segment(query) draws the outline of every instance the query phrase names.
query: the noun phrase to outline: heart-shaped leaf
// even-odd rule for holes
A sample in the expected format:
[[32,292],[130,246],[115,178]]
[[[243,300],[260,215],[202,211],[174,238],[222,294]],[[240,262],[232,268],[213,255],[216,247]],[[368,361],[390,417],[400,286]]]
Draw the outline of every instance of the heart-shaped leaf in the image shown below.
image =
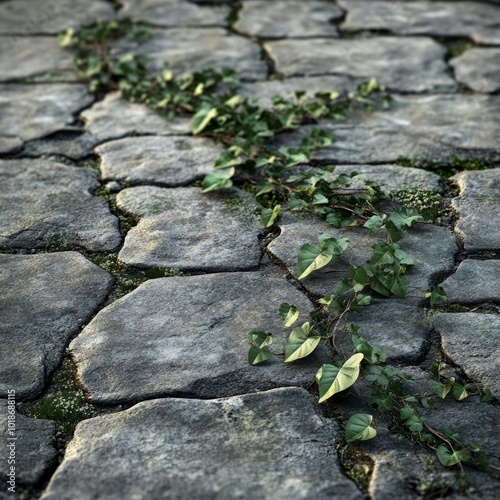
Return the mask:
[[285,362],[289,362],[306,357],[313,352],[321,340],[321,336],[310,336],[310,327],[309,323],[305,323],[302,327],[295,328],[290,335],[285,348]]
[[346,441],[349,442],[357,440],[367,440],[371,439],[375,437],[377,433],[375,429],[371,425],[373,418],[370,414],[354,414],[348,421],[346,427]]

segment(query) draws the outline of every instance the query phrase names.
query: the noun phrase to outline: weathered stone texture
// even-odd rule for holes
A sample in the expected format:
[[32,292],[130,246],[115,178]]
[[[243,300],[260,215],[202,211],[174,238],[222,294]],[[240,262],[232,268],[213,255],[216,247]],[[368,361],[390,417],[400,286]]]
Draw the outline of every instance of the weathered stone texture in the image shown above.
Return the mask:
[[454,69],[456,79],[461,83],[465,84],[475,92],[482,93],[492,93],[500,90],[500,48],[473,48],[468,50],[462,55],[451,60],[450,64]]

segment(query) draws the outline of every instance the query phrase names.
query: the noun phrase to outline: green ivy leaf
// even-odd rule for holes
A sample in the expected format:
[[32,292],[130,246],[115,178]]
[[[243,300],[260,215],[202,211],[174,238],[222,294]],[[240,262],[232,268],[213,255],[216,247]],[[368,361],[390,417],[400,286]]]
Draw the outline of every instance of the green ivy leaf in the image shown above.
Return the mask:
[[276,205],[273,209],[269,208],[264,208],[262,211],[261,215],[263,223],[266,229],[267,228],[272,227],[281,210],[281,206],[280,205]]
[[248,353],[248,363],[251,365],[255,365],[264,362],[272,357],[272,353],[267,347],[259,348],[255,346],[251,346]]
[[192,129],[193,135],[197,135],[203,131],[213,118],[215,118],[218,114],[218,110],[214,107],[210,107],[206,106],[199,109],[192,119]]
[[467,388],[467,386],[462,385],[456,382],[453,385],[453,392],[454,398],[458,401],[460,401],[468,397],[469,395]]
[[368,228],[369,232],[370,235],[374,235],[384,224],[386,217],[384,213],[382,216],[376,215],[373,216],[368,219],[363,226],[364,227]]
[[425,298],[431,299],[430,300],[431,307],[438,305],[447,301],[447,297],[445,292],[443,288],[439,286],[437,286],[431,291],[426,291],[425,294]]
[[298,255],[297,278],[302,279],[306,277],[314,271],[326,266],[333,258],[334,254],[332,246],[327,246],[322,250],[321,248],[310,243],[307,243],[300,248]]
[[435,393],[436,395],[442,399],[444,399],[451,390],[455,381],[455,377],[450,377],[445,384],[435,381],[432,382],[432,389]]
[[279,314],[283,322],[285,327],[289,327],[299,318],[299,313],[298,309],[294,306],[287,303],[281,303],[279,310]]
[[467,460],[469,456],[467,450],[460,450],[452,452],[444,443],[438,446],[436,451],[438,459],[443,466],[448,467],[455,465]]
[[485,389],[481,391],[480,392],[480,401],[483,402],[489,402],[493,400],[493,396],[491,391],[489,389]]
[[321,336],[311,336],[310,325],[307,321],[302,327],[295,328],[290,335],[285,348],[285,362],[289,362],[306,357],[314,351],[321,340]]
[[422,218],[418,212],[412,208],[408,207],[403,207],[400,209],[396,210],[390,215],[389,219],[399,230],[403,230],[410,227]]
[[231,179],[235,173],[235,167],[230,167],[230,168],[218,170],[209,174],[204,177],[202,184],[202,193],[204,193],[219,189],[231,187],[232,183]]
[[333,365],[328,364],[324,364],[316,374],[316,378],[319,388],[319,394],[320,396],[319,403],[323,402],[333,396],[333,395],[346,389],[353,385],[359,376],[361,362],[364,356],[360,352],[350,357],[343,365],[340,369]]
[[370,414],[356,414],[351,416],[347,423],[346,428],[346,441],[349,442],[357,440],[361,440],[362,441],[371,439],[375,437],[377,433],[375,429],[371,425],[373,418]]

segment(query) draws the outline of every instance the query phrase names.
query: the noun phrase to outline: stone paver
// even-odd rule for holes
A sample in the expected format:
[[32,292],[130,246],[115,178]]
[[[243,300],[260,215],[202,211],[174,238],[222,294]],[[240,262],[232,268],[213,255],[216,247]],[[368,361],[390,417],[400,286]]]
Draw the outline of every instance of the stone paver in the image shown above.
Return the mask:
[[473,48],[468,50],[462,55],[449,61],[454,70],[456,79],[461,83],[466,85],[474,91],[480,93],[492,93],[500,90],[500,48]]
[[257,204],[253,201],[248,201],[243,192],[236,190],[229,192],[230,196],[224,202],[224,196],[215,195],[211,196],[203,195],[198,188],[165,189],[154,187],[138,187],[125,189],[119,193],[116,200],[118,207],[140,219],[139,223],[129,231],[119,255],[119,259],[126,264],[144,267],[174,267],[186,271],[218,272],[222,271],[255,270],[258,266],[262,255],[258,237],[262,229],[253,214]]
[[373,40],[331,40],[322,38],[303,40],[283,40],[265,43],[265,46],[276,65],[276,70],[286,76],[308,76],[334,74],[364,79],[376,78],[379,83],[394,91],[418,93],[423,92],[451,92],[455,90],[456,84],[449,74],[444,59],[446,49],[431,39],[420,37],[406,38],[404,44],[396,37],[378,37],[375,44]]
[[466,304],[483,303],[500,302],[500,280],[497,279],[500,275],[500,260],[485,260],[487,261],[469,259],[462,262],[457,269],[455,273],[445,280],[441,285],[445,290],[449,302],[454,303]]
[[363,498],[353,483],[344,476],[339,467],[335,446],[338,439],[336,427],[320,413],[312,397],[305,390],[293,388],[277,390],[259,394],[207,401],[183,399],[156,400],[140,403],[125,412],[89,420],[79,425],[64,462],[54,477],[42,499],[60,500],[101,496],[111,499],[126,498],[161,498],[167,493],[170,498],[237,498],[260,499],[315,498],[323,500],[336,496],[350,500]]
[[107,180],[125,181],[128,185],[151,183],[162,184],[170,187],[181,186],[202,178],[206,174],[212,171],[216,159],[223,150],[220,146],[216,146],[210,139],[187,137],[138,137],[122,139],[106,143],[95,150],[102,159],[101,167],[102,179]]
[[87,168],[77,168],[46,160],[20,160],[0,160],[0,204],[2,209],[0,213],[0,248],[41,248],[59,246],[77,246],[93,251],[113,251],[118,248],[122,240],[118,227],[118,219],[111,214],[106,199],[91,195],[91,191],[99,187],[97,171]]
[[131,103],[121,98],[118,92],[109,93],[102,101],[97,102],[91,107],[83,111],[80,116],[85,122],[85,128],[100,142],[132,135],[182,135],[191,133],[190,119],[176,118],[170,121],[140,103]]
[[156,26],[169,27],[192,26],[226,26],[230,10],[227,5],[200,6],[195,3],[187,2],[183,0],[124,0],[122,3],[123,7],[119,12],[119,17],[124,18],[132,18],[144,20]]
[[0,153],[10,153],[21,147],[23,142],[42,137],[63,129],[73,122],[74,116],[78,111],[92,103],[94,98],[88,91],[85,85],[61,84],[20,85],[16,84],[0,84]]
[[468,251],[473,252],[487,249],[495,250],[500,248],[500,219],[493,214],[497,214],[500,204],[500,169],[495,169],[480,171],[467,171],[461,172],[452,178],[457,184],[460,191],[459,196],[452,200],[452,206],[458,213],[459,218],[455,228],[458,234],[463,238],[465,247]]
[[139,42],[128,40],[120,40],[111,55],[131,53],[145,55],[151,63],[151,68],[155,70],[163,69],[167,63],[169,68],[178,73],[197,71],[208,68],[218,69],[233,68],[241,78],[249,80],[265,79],[267,75],[267,67],[261,55],[261,50],[258,44],[246,38],[234,35],[220,28],[192,29],[173,28],[168,30],[151,30],[152,36],[150,40],[143,42]]
[[[336,238],[345,237],[350,238],[350,247],[342,256],[334,260],[327,266],[313,273],[302,280],[302,284],[313,293],[324,296],[334,293],[337,283],[345,275],[352,265],[362,265],[370,258],[372,245],[383,240],[381,236],[377,238],[369,236],[368,231],[364,229],[337,229],[322,221],[286,216],[280,224],[281,234],[268,245],[268,251],[285,264],[290,273],[296,274],[298,252],[301,246],[307,243],[317,244],[317,237],[320,232],[324,232]],[[413,228],[401,242],[402,248],[414,258],[415,266],[407,275],[410,288],[417,288],[416,294],[423,297],[421,290],[426,289],[433,284],[434,275],[450,271],[454,264],[454,256],[458,250],[455,238],[447,229],[430,225],[422,225]]]
[[447,313],[436,315],[433,319],[434,327],[441,336],[443,349],[448,356],[464,370],[466,374],[474,380],[483,383],[493,394],[497,399],[500,395],[500,384],[498,378],[500,367],[500,352],[498,338],[500,331],[500,316],[491,314],[471,313]]
[[[334,134],[336,140],[333,144],[314,153],[315,159],[341,163],[391,163],[402,157],[440,160],[445,164],[454,156],[462,156],[466,153],[479,158],[493,154],[498,149],[498,132],[500,125],[500,96],[459,95],[406,96],[393,95],[394,102],[389,110],[374,112],[368,115],[364,113],[355,113],[343,121],[326,121],[322,127]],[[280,139],[279,144],[297,145],[299,136],[310,134],[312,126],[304,126],[299,134],[284,134]]]
[[[3,37],[0,46],[0,82],[4,82],[27,79],[31,77],[44,76],[47,80],[62,81],[74,80],[76,75],[73,71],[73,55],[69,52],[61,49],[57,38],[48,36],[26,37],[19,36],[17,37]],[[16,64],[11,63],[15,58]]]
[[48,469],[55,465],[57,454],[54,444],[55,425],[53,421],[28,418],[16,412],[12,413],[8,410],[13,407],[7,404],[7,399],[0,399],[0,427],[2,431],[0,435],[0,472],[4,481],[8,481],[7,474],[10,470],[9,458],[12,459],[11,452],[15,458],[15,483],[27,486],[34,485],[39,482]]
[[115,16],[112,4],[103,0],[39,0],[34,3],[30,0],[8,0],[0,4],[0,34],[19,34],[24,36],[45,34],[56,35],[65,28],[77,28],[83,25],[94,22],[98,18],[105,20],[111,19]]
[[40,395],[48,378],[60,363],[63,352],[69,342],[104,300],[110,291],[112,284],[111,276],[76,252],[63,252],[63,253],[28,255],[8,255],[0,254],[0,304],[2,312],[2,322],[1,341],[3,347],[0,354],[1,380],[0,384],[2,397],[6,397],[7,390],[15,389],[17,398],[30,398]]
[[87,158],[93,155],[96,140],[94,136],[74,126],[68,126],[48,136],[39,139],[35,139],[24,144],[22,151],[22,156],[35,158],[53,156],[60,156],[76,161],[86,158],[90,163],[94,163]]
[[94,402],[109,403],[128,401],[133,402],[148,398],[179,394],[208,398],[254,392],[281,386],[308,385],[320,365],[316,356],[291,364],[284,364],[280,356],[273,358],[260,367],[251,367],[246,360],[248,350],[247,333],[252,330],[264,330],[274,333],[273,351],[277,353],[284,353],[285,331],[278,314],[279,305],[285,301],[293,302],[305,316],[313,308],[307,298],[284,280],[265,276],[259,272],[246,273],[225,273],[196,276],[163,278],[147,281],[133,292],[102,310],[71,344],[70,349],[76,361],[79,376]]
[[404,35],[428,35],[442,37],[466,37],[483,44],[500,44],[500,24],[497,7],[481,2],[468,1],[448,2],[390,1],[368,0],[339,0],[339,5],[347,10],[347,16],[345,22],[341,26],[343,30],[353,31],[370,30],[381,30]]
[[307,2],[303,2],[299,0],[256,0],[244,3],[235,27],[237,31],[253,36],[265,38],[296,38],[320,36],[336,37],[338,33],[336,28],[332,21],[342,19],[343,11],[336,5],[329,2],[312,0]]

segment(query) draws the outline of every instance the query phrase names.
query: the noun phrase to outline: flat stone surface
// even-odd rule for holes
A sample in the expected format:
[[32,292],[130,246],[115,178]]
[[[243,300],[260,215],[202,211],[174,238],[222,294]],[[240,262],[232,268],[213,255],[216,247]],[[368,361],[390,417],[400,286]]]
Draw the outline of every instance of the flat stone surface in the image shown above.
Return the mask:
[[115,251],[120,245],[122,240],[118,225],[118,219],[110,213],[107,201],[103,198],[91,195],[90,191],[99,188],[98,175],[96,171],[88,168],[71,167],[48,160],[0,160],[0,248],[41,248],[57,246],[79,246],[91,251]]
[[8,153],[20,148],[23,142],[42,137],[62,129],[73,122],[75,113],[92,103],[94,98],[88,91],[85,85],[73,84],[52,84],[28,85],[6,84],[0,86],[0,153]]
[[396,193],[403,190],[422,190],[434,192],[443,192],[443,184],[439,176],[431,172],[416,168],[390,165],[341,165],[337,166],[332,174],[332,179],[341,174],[349,174],[356,172],[362,175],[361,181],[353,181],[352,186],[362,185],[364,181],[372,181],[377,183],[385,193]]
[[60,31],[70,28],[74,29],[99,19],[107,20],[114,18],[114,8],[110,3],[103,0],[38,0],[34,3],[30,0],[11,0],[0,3],[0,34],[20,34],[26,36],[36,34],[46,34],[57,35]]
[[32,157],[37,158],[51,156],[62,156],[74,160],[79,160],[93,155],[94,148],[96,144],[95,137],[75,126],[70,126],[43,138],[33,140],[25,143],[22,152],[22,157]]
[[467,1],[447,2],[420,2],[416,1],[406,2],[399,2],[371,0],[339,0],[339,5],[347,10],[347,16],[345,21],[342,25],[342,29],[349,31],[372,30],[382,30],[404,35],[428,35],[446,37],[461,37],[470,38],[478,43],[487,44],[500,44],[500,31],[499,8],[482,2]]
[[483,93],[492,93],[500,90],[500,48],[471,48],[462,55],[449,61],[449,63],[454,69],[456,79],[476,92]]
[[470,313],[448,313],[436,315],[433,319],[434,328],[441,334],[443,351],[463,369],[466,374],[474,380],[482,383],[491,390],[495,398],[500,398],[500,384],[498,378],[500,367],[500,350],[499,346],[500,322],[500,317],[492,314]]
[[12,36],[10,37],[3,37],[0,46],[0,82],[19,80],[42,75],[49,80],[75,80],[75,74],[73,70],[73,54],[60,48],[57,37],[40,36],[34,37]]
[[247,333],[252,330],[264,330],[274,334],[272,351],[283,354],[287,335],[278,314],[279,305],[285,301],[295,304],[305,318],[312,307],[308,299],[284,279],[266,276],[259,272],[247,272],[180,277],[162,278],[147,281],[131,293],[102,310],[71,344],[70,349],[75,358],[79,375],[92,400],[100,403],[133,402],[148,398],[180,394],[205,398],[228,396],[284,386],[309,386],[320,363],[321,352],[294,363],[283,363],[282,356],[277,356],[255,368],[247,363],[248,342]]
[[308,76],[334,74],[366,79],[376,78],[379,84],[383,84],[390,90],[398,92],[453,92],[456,88],[456,84],[449,74],[444,59],[446,49],[433,40],[420,37],[406,38],[403,44],[399,38],[382,36],[376,38],[376,43],[372,40],[330,40],[322,38],[303,40],[283,40],[272,42],[267,42],[265,46],[276,65],[276,70],[286,76]]
[[[470,95],[451,95],[411,96],[393,95],[394,102],[390,109],[366,113],[359,111],[348,116],[345,121],[322,121],[322,127],[335,135],[336,141],[330,146],[317,150],[313,158],[334,163],[358,164],[389,163],[396,161],[399,157],[437,160],[444,164],[454,156],[463,156],[465,152],[479,158],[493,154],[498,148],[498,132],[500,125],[500,96]],[[278,144],[298,145],[299,138],[310,134],[312,126],[303,126],[300,133],[281,135]]]
[[25,398],[33,398],[41,393],[48,378],[60,363],[63,352],[70,340],[104,300],[112,288],[112,277],[105,271],[90,262],[77,252],[62,252],[62,253],[27,255],[10,255],[0,254],[0,304],[2,312],[2,325],[1,342],[3,347],[0,354],[0,378],[1,396],[6,397],[7,390],[14,389],[18,400]]
[[463,238],[466,249],[470,252],[491,249],[495,250],[500,248],[500,219],[493,214],[497,214],[500,206],[500,169],[491,169],[480,171],[463,171],[451,178],[457,183],[460,191],[459,196],[452,200],[452,205],[458,213],[459,219],[455,227],[456,232]]
[[[3,479],[2,492],[7,490],[6,477],[12,464],[8,463],[10,452],[14,452],[15,462],[16,483],[28,486],[36,484],[42,477],[46,471],[56,463],[57,451],[54,446],[55,425],[53,421],[28,418],[16,412],[12,413],[12,406],[7,404],[7,399],[1,399],[0,404],[0,424],[2,431],[0,435],[0,473]],[[8,419],[9,415],[14,418]]]
[[143,267],[173,267],[188,271],[221,272],[219,271],[255,270],[258,266],[262,255],[258,237],[262,230],[262,226],[254,215],[257,205],[251,197],[245,197],[244,193],[235,189],[227,192],[226,196],[217,194],[202,194],[199,188],[186,188],[168,189],[145,186],[125,189],[117,195],[116,202],[118,207],[136,217],[140,218],[139,223],[128,232],[124,245],[119,254],[119,259],[128,265]]
[[91,107],[83,111],[80,116],[85,122],[85,128],[100,142],[132,135],[170,135],[187,134],[191,132],[190,119],[179,118],[169,121],[156,112],[139,103],[131,103],[121,98],[119,92],[114,92],[106,95],[104,99],[96,103]]
[[88,420],[80,424],[67,450],[65,460],[54,476],[42,498],[64,500],[102,496],[110,499],[143,497],[152,498],[193,498],[304,499],[308,498],[327,499],[337,496],[344,499],[363,499],[363,494],[341,473],[336,452],[337,428],[321,414],[315,401],[305,390],[293,388],[231,398],[206,401],[180,399],[156,400],[143,402],[124,412]]
[[441,285],[444,289],[447,295],[449,302],[465,304],[500,302],[500,280],[497,279],[500,274],[500,260],[475,260],[469,259],[462,262],[455,273],[445,280]]
[[235,26],[236,30],[245,34],[265,38],[297,38],[319,36],[325,36],[334,37],[338,36],[337,29],[331,21],[341,19],[344,13],[337,5],[329,2],[312,0],[305,2],[298,0],[257,0],[243,3],[243,7],[239,15],[239,19]]
[[229,6],[225,5],[201,6],[194,3],[183,0],[124,0],[122,3],[123,7],[119,12],[119,17],[124,18],[132,18],[144,20],[156,26],[169,27],[192,26],[226,26],[230,10]]
[[[373,245],[383,240],[381,235],[370,237],[368,233],[364,228],[351,229],[336,229],[323,221],[286,215],[279,225],[281,230],[280,235],[272,241],[267,250],[285,264],[290,273],[296,274],[298,253],[301,246],[307,243],[317,244],[317,237],[320,232],[324,232],[336,238],[347,237],[351,240],[348,250],[340,257],[334,260],[328,265],[311,274],[301,281],[306,288],[315,294],[325,296],[334,293],[338,282],[353,265],[362,265],[370,258]],[[417,288],[416,292],[410,294],[423,297],[422,290],[426,289],[433,284],[434,275],[442,274],[454,268],[454,256],[458,249],[455,237],[445,228],[425,224],[412,228],[400,243],[404,251],[411,255],[415,262],[415,268],[408,272],[407,276],[410,288]]]
[[145,55],[150,61],[152,70],[163,69],[166,65],[176,73],[191,72],[209,68],[216,69],[230,68],[236,71],[240,78],[248,80],[254,80],[265,79],[268,71],[267,66],[261,56],[261,50],[258,44],[245,38],[228,33],[226,30],[218,28],[192,29],[180,28],[174,28],[167,30],[151,30],[152,37],[149,41],[140,42],[124,39],[119,41],[111,55],[130,53]]
[[223,148],[214,144],[212,140],[196,137],[156,137],[141,137],[127,138],[106,143],[95,150],[102,160],[101,167],[101,174],[104,181],[113,180],[124,181],[129,185],[149,183],[163,184],[170,187],[181,186],[202,178],[206,174],[212,171],[216,159],[223,150]]

